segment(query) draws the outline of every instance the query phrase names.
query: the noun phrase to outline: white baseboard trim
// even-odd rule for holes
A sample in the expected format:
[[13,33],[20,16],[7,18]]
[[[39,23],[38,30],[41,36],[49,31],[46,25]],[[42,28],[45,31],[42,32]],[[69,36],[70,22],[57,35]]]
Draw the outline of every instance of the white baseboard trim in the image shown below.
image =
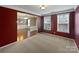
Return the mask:
[[[4,46],[0,47],[0,49],[5,48],[9,46],[17,43],[17,41],[13,42],[9,44],[5,45]],[[28,39],[31,38],[32,36],[31,37],[25,38]],[[34,35],[33,35],[34,36]],[[25,39],[24,39],[25,40]]]
[[8,44],[4,46],[0,47],[0,49],[7,47],[11,45],[16,44],[16,40],[15,42]]
[[74,40],[73,40],[78,52],[79,54],[79,50]]
[[[14,42],[1,47],[0,48],[1,49],[5,48],[12,45],[17,43],[17,41]],[[79,54],[79,50],[76,44],[74,39],[70,39],[73,40],[74,43],[77,49],[77,50]],[[32,37],[28,37],[27,39],[31,38]],[[56,36],[57,36],[57,35],[56,34]],[[68,39],[69,39],[69,38],[68,37]]]

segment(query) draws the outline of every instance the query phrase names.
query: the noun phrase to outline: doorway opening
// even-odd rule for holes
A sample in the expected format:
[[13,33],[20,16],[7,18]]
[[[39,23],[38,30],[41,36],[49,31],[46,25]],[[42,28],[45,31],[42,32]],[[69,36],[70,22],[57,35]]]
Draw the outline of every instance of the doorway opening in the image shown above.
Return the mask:
[[39,17],[32,15],[30,15],[25,13],[17,12],[17,41],[21,41],[36,34],[38,31],[37,22],[37,18]]

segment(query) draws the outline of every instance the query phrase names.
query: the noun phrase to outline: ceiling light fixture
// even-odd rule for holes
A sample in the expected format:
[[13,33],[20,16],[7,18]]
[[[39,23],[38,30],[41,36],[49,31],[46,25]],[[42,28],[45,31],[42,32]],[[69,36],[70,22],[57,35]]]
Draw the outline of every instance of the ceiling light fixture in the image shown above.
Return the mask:
[[40,5],[40,9],[44,9],[42,10],[46,9],[47,5]]

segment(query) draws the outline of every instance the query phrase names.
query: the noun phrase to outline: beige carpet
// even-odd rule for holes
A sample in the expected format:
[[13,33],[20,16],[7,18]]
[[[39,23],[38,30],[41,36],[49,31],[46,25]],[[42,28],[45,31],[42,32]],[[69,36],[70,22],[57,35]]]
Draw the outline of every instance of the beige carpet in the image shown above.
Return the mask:
[[0,52],[3,53],[74,53],[78,52],[77,46],[76,46],[75,42],[71,39],[59,36],[55,35],[53,35],[45,33],[38,33],[38,34],[31,37],[20,42],[15,42],[15,43],[3,48],[0,48]]

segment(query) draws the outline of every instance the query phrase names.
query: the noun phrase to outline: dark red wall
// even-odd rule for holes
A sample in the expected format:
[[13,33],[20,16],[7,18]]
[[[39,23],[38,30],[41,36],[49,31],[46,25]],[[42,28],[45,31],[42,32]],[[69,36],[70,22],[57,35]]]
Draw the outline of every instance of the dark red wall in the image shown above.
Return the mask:
[[70,37],[74,39],[75,37],[75,12],[70,12],[70,25],[69,23],[70,27]]
[[[43,32],[46,32],[58,35],[70,38],[74,38],[75,37],[74,34],[74,25],[75,21],[74,23],[75,17],[75,12],[70,12],[70,16],[69,23],[70,21],[69,26],[70,24],[69,28],[70,27],[69,31],[70,29],[70,33],[58,32],[57,31],[57,14],[53,15],[51,15],[51,31],[43,30]],[[43,19],[41,22],[43,23]],[[44,26],[41,24],[40,22],[41,26]],[[42,28],[44,27],[39,27]]]
[[79,49],[79,6],[78,6],[75,13],[75,41]]
[[43,32],[43,28],[44,24],[43,21],[44,23],[44,17],[42,16],[40,16],[40,19],[38,21],[38,32]]
[[52,15],[51,18],[51,32],[52,34],[56,34],[57,30],[56,32],[57,28],[57,15]]
[[16,24],[17,16],[17,12],[14,10],[6,8],[0,7],[0,47],[8,44],[13,42],[17,40],[17,22]]

